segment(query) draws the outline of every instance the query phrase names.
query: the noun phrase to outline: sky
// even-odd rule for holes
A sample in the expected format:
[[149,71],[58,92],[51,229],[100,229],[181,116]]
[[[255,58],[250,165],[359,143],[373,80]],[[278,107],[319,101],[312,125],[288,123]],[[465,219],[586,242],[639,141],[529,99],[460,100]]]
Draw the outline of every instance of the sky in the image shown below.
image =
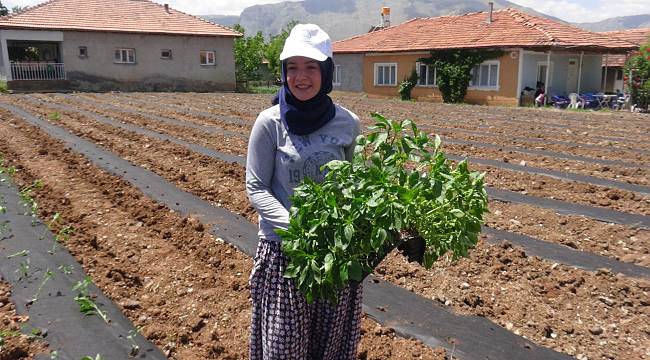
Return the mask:
[[[593,22],[612,17],[643,14],[650,14],[650,0],[644,0],[515,0],[509,0],[517,4],[529,7],[546,14],[551,15],[566,21],[575,22]],[[286,0],[218,0],[214,1],[196,0],[153,0],[159,3],[168,3],[172,8],[195,15],[239,15],[244,8],[258,4],[264,4],[281,2]],[[10,9],[15,6],[31,6],[44,1],[41,0],[4,0],[3,4]],[[390,6],[390,1],[386,0],[382,4]]]

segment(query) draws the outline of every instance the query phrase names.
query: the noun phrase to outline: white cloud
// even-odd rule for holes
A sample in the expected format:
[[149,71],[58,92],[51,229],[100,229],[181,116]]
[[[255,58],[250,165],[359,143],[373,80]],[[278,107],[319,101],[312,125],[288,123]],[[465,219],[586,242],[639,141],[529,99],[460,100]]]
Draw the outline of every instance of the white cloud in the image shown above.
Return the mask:
[[650,1],[644,0],[620,0],[613,3],[606,0],[551,0],[547,1],[533,0],[510,0],[520,5],[532,8],[543,13],[554,16],[563,20],[573,22],[595,22],[614,17],[644,14],[650,14]]
[[[608,18],[620,16],[644,14],[650,14],[650,0],[620,0],[613,2],[609,0],[510,0],[518,4],[529,7],[546,14],[554,16],[566,21],[577,22],[591,22],[598,21]],[[167,3],[173,8],[195,15],[239,15],[244,8],[250,6],[258,4],[265,4],[282,2],[287,0],[219,0],[215,1],[193,0],[153,0],[159,3]],[[9,9],[15,6],[32,6],[44,1],[41,0],[7,0],[2,3]],[[292,1],[301,1],[299,0],[288,0]]]
[[[229,0],[213,1],[191,0],[153,0],[158,3],[167,3],[173,8],[188,13],[196,15],[239,15],[243,9],[249,6],[260,4],[265,4],[282,2],[287,0]],[[9,9],[15,6],[33,6],[45,0],[9,0],[2,3]],[[290,1],[299,1],[297,0],[288,0]]]

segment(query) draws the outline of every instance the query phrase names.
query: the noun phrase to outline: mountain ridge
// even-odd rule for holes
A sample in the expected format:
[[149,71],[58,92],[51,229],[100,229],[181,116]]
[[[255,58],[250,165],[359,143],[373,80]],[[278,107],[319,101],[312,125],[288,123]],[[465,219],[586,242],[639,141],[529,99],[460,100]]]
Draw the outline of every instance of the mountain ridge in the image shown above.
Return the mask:
[[[330,36],[335,41],[365,33],[372,27],[379,24],[381,8],[387,1],[367,0],[305,0],[297,2],[284,1],[279,3],[255,5],[245,8],[239,16],[203,15],[202,18],[227,26],[232,26],[237,23],[243,26],[247,35],[252,35],[260,31],[267,37],[277,34],[292,20],[319,24]],[[391,0],[391,23],[396,25],[416,17],[433,17],[447,15],[454,15],[489,10],[484,0]],[[527,13],[580,27],[592,31],[601,31],[622,30],[641,27],[650,27],[650,14],[618,17],[591,23],[569,23],[527,7],[521,6],[505,0],[494,0],[494,9],[516,8]]]

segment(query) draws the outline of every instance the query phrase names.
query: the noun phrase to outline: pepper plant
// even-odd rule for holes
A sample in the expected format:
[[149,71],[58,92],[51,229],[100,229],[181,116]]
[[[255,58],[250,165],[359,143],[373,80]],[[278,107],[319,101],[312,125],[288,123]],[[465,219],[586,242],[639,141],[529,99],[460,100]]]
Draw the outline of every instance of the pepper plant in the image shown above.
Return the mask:
[[432,140],[410,120],[394,121],[377,114],[372,114],[375,124],[368,135],[357,137],[353,162],[334,160],[322,167],[326,174],[323,183],[316,183],[307,177],[295,190],[290,211],[290,222],[287,230],[275,230],[282,238],[282,248],[289,261],[284,276],[295,280],[297,288],[304,294],[308,302],[321,298],[337,303],[337,291],[351,281],[360,282],[401,240],[400,233],[420,234],[426,242],[423,265],[429,269],[438,258],[450,251],[455,257],[467,255],[469,249],[476,244],[487,205],[482,173],[470,172],[465,160],[452,167],[441,150],[441,140],[437,135]]

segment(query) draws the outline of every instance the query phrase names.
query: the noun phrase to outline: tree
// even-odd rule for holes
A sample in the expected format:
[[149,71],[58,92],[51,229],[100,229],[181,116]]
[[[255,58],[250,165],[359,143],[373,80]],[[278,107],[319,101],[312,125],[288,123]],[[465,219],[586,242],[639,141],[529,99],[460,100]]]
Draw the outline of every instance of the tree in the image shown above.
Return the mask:
[[7,8],[0,2],[0,16],[4,16],[8,15],[9,12]]
[[429,64],[434,66],[436,70],[436,81],[443,97],[443,102],[448,103],[459,103],[463,102],[467,91],[467,88],[472,77],[471,70],[477,65],[486,60],[502,56],[504,52],[497,50],[493,51],[481,50],[444,50],[442,51],[431,51],[431,57],[418,60],[424,63]]
[[626,75],[625,78],[628,82],[628,88],[629,90],[631,103],[642,109],[647,109],[650,102],[650,41],[640,48],[640,52],[636,55],[629,58],[624,67]]
[[269,63],[269,70],[279,79],[281,75],[280,61],[279,58],[283,48],[286,40],[289,35],[291,30],[299,22],[295,20],[291,20],[280,33],[276,35],[271,37],[269,42],[264,53],[265,57]]
[[13,14],[16,14],[21,12],[28,8],[28,6],[13,6],[11,10],[12,15]]
[[[264,38],[261,32],[258,32],[254,37],[243,37],[235,39],[234,44],[234,52],[236,71],[236,77],[237,81],[243,81],[256,80],[258,77],[258,71],[263,59],[265,46]],[[245,30],[241,25],[237,24],[234,27],[235,30],[245,35]]]

